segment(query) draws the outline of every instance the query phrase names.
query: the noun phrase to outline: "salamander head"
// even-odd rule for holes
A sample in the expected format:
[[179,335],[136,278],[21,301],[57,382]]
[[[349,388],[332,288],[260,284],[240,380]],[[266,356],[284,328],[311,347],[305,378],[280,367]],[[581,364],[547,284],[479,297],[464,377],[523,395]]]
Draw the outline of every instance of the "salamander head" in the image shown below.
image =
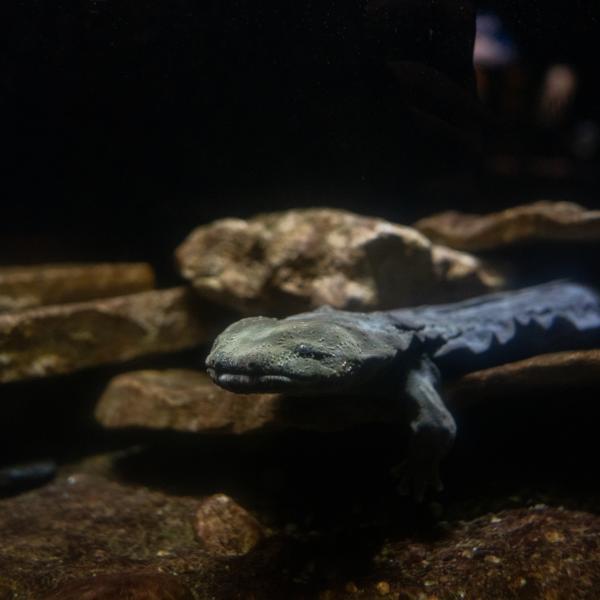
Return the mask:
[[366,381],[394,358],[396,351],[387,341],[368,328],[362,327],[355,317],[348,319],[342,311],[308,313],[283,320],[260,317],[244,319],[233,324],[218,336],[206,361],[207,372],[219,386],[235,392],[250,393],[281,392],[295,394],[329,393],[346,390],[359,383]]

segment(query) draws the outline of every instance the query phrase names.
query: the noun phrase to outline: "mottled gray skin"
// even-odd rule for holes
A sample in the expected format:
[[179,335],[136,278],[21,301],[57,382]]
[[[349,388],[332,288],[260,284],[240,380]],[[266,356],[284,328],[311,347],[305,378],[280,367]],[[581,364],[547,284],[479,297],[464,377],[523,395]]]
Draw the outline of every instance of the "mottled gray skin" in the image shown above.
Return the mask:
[[219,386],[238,393],[334,394],[397,395],[410,423],[411,446],[407,464],[407,476],[416,497],[421,498],[428,486],[441,490],[438,468],[440,461],[452,445],[456,431],[454,419],[445,406],[439,392],[441,378],[512,361],[539,353],[584,347],[597,342],[600,335],[600,298],[596,292],[584,286],[561,281],[520,290],[488,295],[457,303],[369,313],[356,313],[324,308],[282,319],[260,317],[243,319],[227,328],[216,340],[206,362],[208,373]]

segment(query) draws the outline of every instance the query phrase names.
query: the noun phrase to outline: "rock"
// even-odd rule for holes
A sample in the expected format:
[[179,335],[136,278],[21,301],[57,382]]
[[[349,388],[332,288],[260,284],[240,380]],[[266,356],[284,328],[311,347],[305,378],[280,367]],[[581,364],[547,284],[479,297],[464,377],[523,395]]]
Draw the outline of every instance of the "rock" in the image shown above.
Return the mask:
[[535,203],[510,208],[500,212],[485,215],[467,214],[451,211],[445,212],[420,220],[415,224],[415,228],[435,242],[447,245],[460,250],[473,251],[489,250],[521,243],[545,240],[564,241],[600,241],[600,211],[590,211],[579,205],[568,202],[539,201]]
[[11,582],[5,581],[0,575],[0,600],[13,600],[18,597],[18,593],[15,585]]
[[21,310],[46,305],[61,304],[135,293],[152,289],[154,285],[154,272],[150,265],[143,263],[103,263],[99,264],[58,264],[15,267],[0,267],[0,312]]
[[44,307],[0,315],[0,382],[4,382],[66,373],[93,366],[121,362],[144,355],[182,350],[210,340],[223,325],[212,309],[200,305],[185,288],[173,288],[87,302]]
[[203,500],[197,510],[195,528],[198,536],[205,548],[210,554],[218,556],[243,556],[253,550],[264,537],[263,529],[257,520],[249,513],[232,499],[224,494],[216,494]]
[[384,596],[388,595],[391,593],[391,589],[389,583],[386,581],[381,581],[376,584],[375,588],[379,595]]
[[519,361],[467,374],[449,386],[451,401],[458,405],[468,400],[478,402],[485,398],[510,396],[514,394],[524,394],[533,390],[548,390],[581,388],[587,386],[600,388],[600,350],[594,349],[543,354]]
[[76,582],[64,585],[50,595],[44,596],[43,600],[195,600],[192,592],[175,577],[170,575],[158,573],[130,573],[126,572],[107,575],[91,576]]
[[[440,598],[452,597],[513,599],[524,598],[594,598],[600,581],[598,574],[587,562],[588,553],[578,545],[585,537],[596,556],[600,534],[598,517],[588,513],[547,507],[540,511],[524,508],[503,510],[496,515],[488,515],[453,525],[437,544],[397,542],[385,544],[379,554],[394,557],[383,559],[390,573],[396,573],[401,586],[415,590],[415,597]],[[547,541],[548,532],[559,532],[563,540],[560,544]],[[413,555],[419,547],[427,559],[415,562]]]
[[96,408],[96,418],[105,427],[113,429],[132,427],[155,429],[168,429],[187,432],[216,432],[237,434],[267,430],[304,429],[322,431],[336,431],[367,422],[389,422],[396,418],[396,411],[391,400],[383,399],[379,402],[366,402],[361,398],[331,397],[324,403],[322,398],[304,398],[300,400],[276,394],[264,394],[242,395],[229,392],[215,385],[206,374],[190,370],[174,370],[154,371],[147,370],[122,374],[112,380],[101,397]]
[[215,385],[205,373],[191,370],[170,369],[161,371],[145,370],[122,374],[112,379],[98,402],[95,413],[98,421],[107,428],[142,427],[152,429],[169,429],[188,432],[225,432],[240,433],[261,429],[273,421],[280,396],[269,394],[246,396],[230,393]]
[[[562,508],[552,496],[543,505],[534,497],[522,506],[509,499],[495,498],[493,510],[471,490],[463,501],[449,500],[448,520],[437,527],[415,518],[415,511],[399,503],[390,488],[380,484],[366,490],[357,464],[352,468],[353,482],[342,492],[323,487],[323,477],[333,476],[327,465],[308,463],[303,468],[320,483],[310,489],[310,477],[291,496],[264,494],[254,498],[260,506],[260,521],[272,523],[273,533],[246,555],[213,555],[197,537],[193,520],[199,506],[213,503],[213,509],[203,512],[216,519],[215,532],[222,526],[235,535],[237,513],[214,507],[214,496],[193,498],[182,494],[153,491],[131,480],[124,484],[79,472],[60,478],[45,487],[0,502],[0,591],[12,600],[105,600],[119,586],[131,594],[112,598],[159,598],[168,589],[176,600],[190,597],[223,599],[236,598],[315,598],[321,588],[327,598],[378,597],[389,589],[392,597],[483,598],[515,599],[549,597],[595,599],[600,585],[600,522],[598,496],[586,489],[582,502],[573,496]],[[290,515],[298,515],[299,530],[289,535],[282,530]],[[191,456],[189,464],[197,467],[194,477],[203,478],[202,456]],[[253,494],[248,481],[238,474],[240,493]],[[357,509],[361,489],[375,500]],[[481,473],[486,482],[495,482],[496,473]],[[228,479],[234,473],[220,470],[218,480]],[[318,496],[318,504],[306,503],[307,496]],[[277,463],[282,457],[267,455],[265,459]],[[147,467],[157,469],[153,459]],[[212,454],[205,460],[219,460]]]
[[34,461],[0,468],[0,495],[11,494],[16,493],[45,484],[55,477],[57,469],[57,465],[54,460],[46,459],[44,460]]
[[[81,473],[69,476],[38,490],[0,501],[0,528],[3,533],[0,548],[0,572],[22,588],[19,599],[28,600],[80,600],[153,599],[186,600],[193,597],[187,588],[192,584],[198,589],[214,587],[215,563],[200,547],[194,536],[192,517],[197,501],[150,491],[140,486],[135,488]],[[189,573],[183,578],[172,575],[180,572]]]
[[396,307],[436,301],[451,301],[502,287],[503,277],[470,255],[435,246],[416,230],[379,219],[359,216],[343,210],[323,208],[263,214],[248,220],[224,219],[195,229],[177,250],[176,255],[180,271],[200,295],[247,314],[283,315],[311,309],[324,304],[351,310],[367,310]]

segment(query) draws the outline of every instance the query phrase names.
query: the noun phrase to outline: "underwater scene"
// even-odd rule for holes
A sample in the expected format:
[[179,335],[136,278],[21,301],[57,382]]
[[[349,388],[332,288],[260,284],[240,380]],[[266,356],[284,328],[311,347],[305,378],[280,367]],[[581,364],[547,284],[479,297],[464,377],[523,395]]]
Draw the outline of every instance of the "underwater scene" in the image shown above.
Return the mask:
[[600,598],[600,144],[600,6],[588,2],[471,0],[171,1],[90,0],[78,4],[26,0],[2,7],[9,27],[3,44],[1,94],[5,149],[0,251],[0,600],[592,600]]

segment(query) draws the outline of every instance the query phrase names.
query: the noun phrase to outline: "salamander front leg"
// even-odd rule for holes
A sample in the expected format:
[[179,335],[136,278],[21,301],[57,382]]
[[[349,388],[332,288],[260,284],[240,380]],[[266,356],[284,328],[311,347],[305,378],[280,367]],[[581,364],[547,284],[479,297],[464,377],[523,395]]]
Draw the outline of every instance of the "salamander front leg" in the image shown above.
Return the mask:
[[440,374],[436,366],[427,357],[423,357],[407,374],[404,385],[405,401],[408,402],[411,436],[405,474],[399,490],[406,493],[412,492],[417,501],[422,501],[426,491],[431,487],[436,491],[441,491],[443,488],[439,474],[439,464],[452,446],[456,432],[456,423],[444,403],[439,392]]

